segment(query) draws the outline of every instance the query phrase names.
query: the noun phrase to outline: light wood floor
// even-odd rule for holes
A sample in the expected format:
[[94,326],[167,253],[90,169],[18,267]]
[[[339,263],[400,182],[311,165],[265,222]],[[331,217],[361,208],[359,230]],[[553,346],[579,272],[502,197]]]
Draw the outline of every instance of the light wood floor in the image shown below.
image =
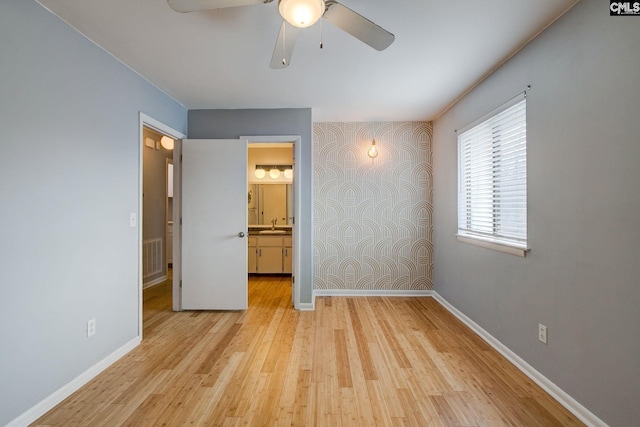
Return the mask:
[[171,312],[170,289],[168,284],[153,287],[144,294],[144,338],[142,344],[37,421],[34,425],[149,426],[219,425],[372,426],[551,426],[582,425],[574,417],[431,298],[317,297],[315,312],[297,312],[291,308],[290,278],[251,278],[249,292],[250,308],[244,312]]

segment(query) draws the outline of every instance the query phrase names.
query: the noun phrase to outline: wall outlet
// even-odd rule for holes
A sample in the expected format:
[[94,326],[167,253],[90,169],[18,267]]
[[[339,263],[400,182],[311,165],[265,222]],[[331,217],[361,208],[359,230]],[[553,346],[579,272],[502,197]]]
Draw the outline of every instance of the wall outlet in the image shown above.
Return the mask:
[[87,322],[87,337],[89,337],[93,336],[96,332],[96,320],[94,319],[92,319]]
[[544,325],[539,323],[539,327],[538,331],[539,341],[540,341],[545,344],[547,344],[547,327]]
[[137,215],[135,212],[131,212],[130,215],[130,222],[129,224],[131,228],[133,228],[137,226]]

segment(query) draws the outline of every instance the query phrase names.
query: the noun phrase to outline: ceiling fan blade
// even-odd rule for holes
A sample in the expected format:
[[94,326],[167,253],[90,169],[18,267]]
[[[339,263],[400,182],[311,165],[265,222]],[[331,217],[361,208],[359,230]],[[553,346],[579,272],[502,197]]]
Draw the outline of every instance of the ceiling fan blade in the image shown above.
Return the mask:
[[386,49],[395,40],[395,36],[381,27],[366,18],[334,0],[326,0],[326,13],[322,16],[331,23],[346,32],[360,40],[366,44],[379,51]]
[[283,20],[276,43],[273,53],[270,65],[271,69],[277,69],[286,68],[290,63],[294,46],[300,29],[289,24],[284,20]]
[[168,0],[168,4],[174,11],[183,13],[190,12],[207,10],[243,6],[265,3],[269,3],[274,0],[198,0]]

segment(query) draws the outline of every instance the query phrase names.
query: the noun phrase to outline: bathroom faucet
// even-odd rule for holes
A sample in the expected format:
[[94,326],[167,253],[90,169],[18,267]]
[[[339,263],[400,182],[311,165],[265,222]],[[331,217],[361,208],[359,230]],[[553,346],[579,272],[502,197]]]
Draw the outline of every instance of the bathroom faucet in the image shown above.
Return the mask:
[[271,221],[272,225],[272,230],[275,230],[275,225],[277,222],[277,218],[274,217],[274,219],[273,217]]

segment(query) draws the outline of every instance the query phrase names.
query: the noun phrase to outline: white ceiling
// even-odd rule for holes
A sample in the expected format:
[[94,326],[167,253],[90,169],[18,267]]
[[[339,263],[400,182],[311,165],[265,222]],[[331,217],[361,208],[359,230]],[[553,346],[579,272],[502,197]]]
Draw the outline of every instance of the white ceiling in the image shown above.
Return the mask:
[[378,52],[325,21],[323,27],[324,49],[319,49],[320,23],[300,32],[288,69],[272,70],[269,64],[281,22],[276,1],[266,4],[183,14],[174,12],[164,0],[37,0],[43,5],[111,54],[190,109],[279,108],[312,108],[314,121],[363,121],[432,120],[497,66],[519,49],[540,31],[574,4],[577,0],[340,0],[343,4],[396,35],[395,42],[384,51]]

